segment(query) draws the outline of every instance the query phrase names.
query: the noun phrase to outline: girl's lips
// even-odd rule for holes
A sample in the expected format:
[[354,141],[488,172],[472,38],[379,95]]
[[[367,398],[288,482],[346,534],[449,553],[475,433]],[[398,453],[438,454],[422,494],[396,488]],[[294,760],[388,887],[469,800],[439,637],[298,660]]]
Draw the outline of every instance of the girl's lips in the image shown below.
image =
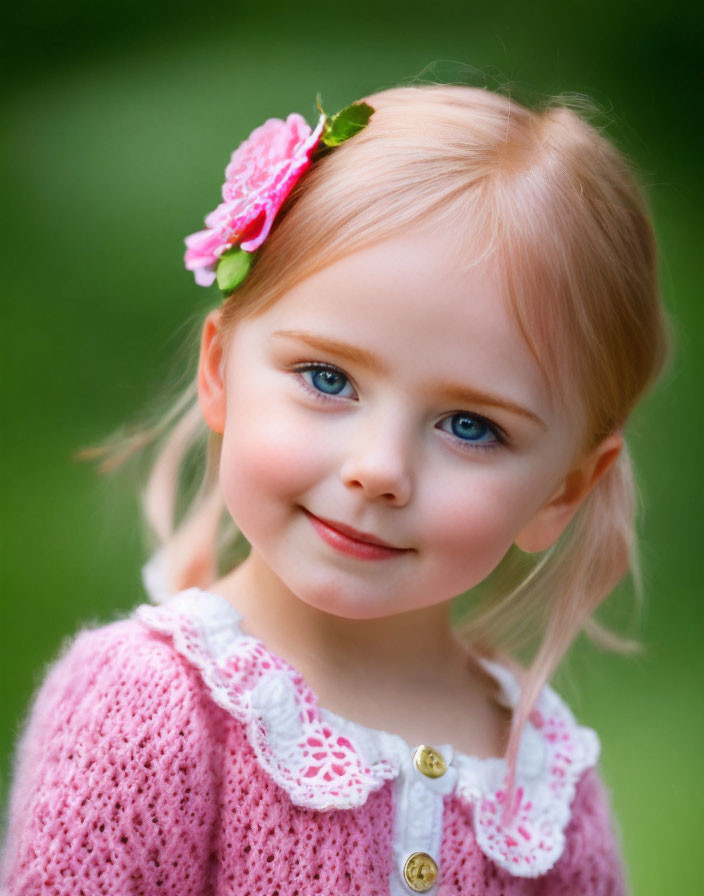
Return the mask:
[[316,516],[304,509],[306,515],[317,532],[327,543],[341,552],[353,556],[364,559],[385,559],[407,553],[409,549],[395,547],[371,534],[362,532],[342,523],[330,521]]

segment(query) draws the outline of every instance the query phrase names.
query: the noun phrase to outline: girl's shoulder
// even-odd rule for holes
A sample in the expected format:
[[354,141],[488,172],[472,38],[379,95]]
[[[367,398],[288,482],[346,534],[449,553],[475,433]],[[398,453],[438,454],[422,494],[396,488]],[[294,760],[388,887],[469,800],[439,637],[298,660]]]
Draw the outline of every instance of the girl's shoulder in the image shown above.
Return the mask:
[[[138,703],[150,702],[156,713],[162,700],[173,696],[172,688],[179,690],[202,686],[184,659],[165,638],[144,626],[133,612],[128,616],[107,623],[82,627],[63,642],[57,654],[47,667],[35,700],[35,712],[41,703],[54,702],[62,706],[77,703],[90,705],[95,715],[100,716],[100,707],[104,704],[107,711],[114,713],[118,708],[126,712]],[[119,690],[119,701],[115,703],[115,690]]]
[[62,880],[67,892],[122,892],[130,868],[139,868],[145,892],[157,892],[161,883],[160,864],[177,865],[178,892],[190,892],[188,880],[208,861],[208,844],[201,833],[215,822],[217,779],[214,709],[199,675],[168,640],[131,617],[80,631],[63,644],[32,700],[15,745],[12,786],[7,808],[0,866],[0,891],[7,880],[7,892],[30,892],[37,880]]
[[[206,689],[199,675],[167,639],[140,623],[134,614],[102,625],[86,626],[64,641],[55,657],[47,666],[20,728],[15,751],[15,777],[21,776],[22,768],[44,769],[50,777],[74,776],[79,768],[91,768],[94,776],[113,774],[112,762],[139,755],[144,762],[164,760],[176,748],[172,742],[176,734],[189,740],[192,753],[205,748],[200,724],[211,703],[205,698]],[[122,772],[135,770],[123,763]],[[72,752],[71,744],[79,746]]]

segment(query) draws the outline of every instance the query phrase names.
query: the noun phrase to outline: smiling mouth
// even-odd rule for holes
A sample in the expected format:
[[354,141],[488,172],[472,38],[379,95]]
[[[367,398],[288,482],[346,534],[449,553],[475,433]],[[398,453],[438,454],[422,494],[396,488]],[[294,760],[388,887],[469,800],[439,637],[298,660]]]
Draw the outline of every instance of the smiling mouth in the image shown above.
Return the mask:
[[318,517],[307,510],[303,508],[305,514],[322,539],[340,552],[363,559],[384,559],[408,553],[411,549],[395,547],[371,534],[359,531],[342,523]]

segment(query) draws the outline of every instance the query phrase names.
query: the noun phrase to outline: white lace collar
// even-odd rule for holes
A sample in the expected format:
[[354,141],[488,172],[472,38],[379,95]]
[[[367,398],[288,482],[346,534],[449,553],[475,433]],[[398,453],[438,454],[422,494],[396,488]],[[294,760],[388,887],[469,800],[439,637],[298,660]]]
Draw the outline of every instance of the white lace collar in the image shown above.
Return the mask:
[[[369,794],[406,770],[413,750],[400,736],[362,726],[319,707],[315,696],[302,677],[288,662],[270,653],[261,641],[243,633],[239,626],[241,615],[222,597],[193,588],[172,597],[158,607],[146,604],[137,608],[134,615],[148,627],[171,637],[176,650],[198,670],[214,702],[242,723],[261,767],[286,791],[295,805],[315,810],[350,809],[363,805]],[[564,836],[577,781],[598,759],[599,743],[593,730],[578,726],[568,707],[552,689],[546,686],[539,698],[522,737],[516,776],[519,807],[509,827],[501,823],[507,768],[504,758],[481,759],[452,752],[451,745],[437,745],[449,763],[448,773],[431,783],[444,793],[455,792],[470,807],[477,841],[484,854],[514,875],[536,876],[550,869],[564,850]],[[515,707],[519,694],[518,682],[505,667],[482,660],[485,669],[497,679],[508,707]]]

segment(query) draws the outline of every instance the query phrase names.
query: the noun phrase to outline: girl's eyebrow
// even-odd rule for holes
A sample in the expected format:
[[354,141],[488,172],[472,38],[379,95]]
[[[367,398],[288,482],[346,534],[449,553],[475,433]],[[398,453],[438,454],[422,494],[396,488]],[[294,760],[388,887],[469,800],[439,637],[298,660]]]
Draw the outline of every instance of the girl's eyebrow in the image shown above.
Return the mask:
[[450,400],[461,406],[470,407],[478,403],[487,406],[496,407],[524,417],[537,424],[547,431],[547,426],[543,420],[530,410],[507,399],[476,389],[470,389],[450,383],[440,383],[435,386]]
[[281,330],[273,332],[274,336],[287,338],[302,342],[315,349],[334,354],[342,359],[355,363],[367,368],[372,372],[382,375],[388,373],[388,368],[377,356],[361,348],[322,335],[300,330]]
[[[383,375],[388,373],[388,367],[375,355],[359,347],[324,336],[301,330],[281,330],[273,332],[273,336],[295,340],[303,343],[312,348],[333,354],[340,358],[365,367],[375,373]],[[547,425],[532,411],[507,399],[476,389],[471,389],[452,383],[440,382],[433,385],[433,390],[442,394],[445,399],[468,409],[477,404],[499,408],[524,417],[547,430]]]

